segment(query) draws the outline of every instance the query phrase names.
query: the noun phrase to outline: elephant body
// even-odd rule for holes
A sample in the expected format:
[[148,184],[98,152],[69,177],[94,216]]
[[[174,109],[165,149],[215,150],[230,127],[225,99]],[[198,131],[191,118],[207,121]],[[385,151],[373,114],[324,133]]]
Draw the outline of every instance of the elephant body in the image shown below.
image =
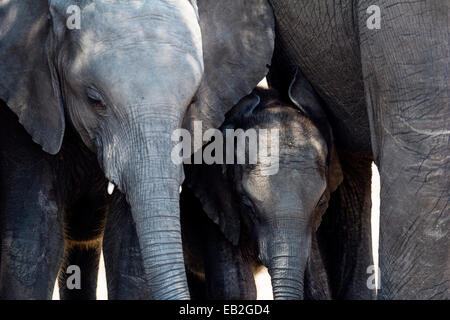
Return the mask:
[[[449,5],[447,1],[432,0],[419,2],[390,0],[368,1],[341,0],[307,1],[271,0],[277,27],[275,50],[269,82],[283,92],[289,85],[289,75],[299,68],[326,104],[325,112],[332,128],[343,170],[344,181],[330,201],[329,215],[324,224],[321,243],[327,252],[329,268],[333,269],[331,282],[334,296],[343,299],[366,299],[375,297],[374,288],[369,289],[367,283],[372,264],[370,226],[370,167],[373,159],[379,168],[381,181],[380,234],[379,256],[381,285],[377,294],[380,299],[444,299],[449,297],[448,254],[449,250],[448,187],[448,139],[449,135],[448,108],[448,19]],[[380,28],[371,28],[369,23],[373,16],[373,5],[379,10]]]
[[0,111],[0,170],[2,195],[0,199],[1,225],[0,236],[2,245],[0,275],[0,298],[5,299],[51,299],[55,280],[60,269],[61,297],[68,299],[84,298],[95,299],[97,276],[81,277],[81,286],[85,289],[82,297],[77,296],[78,290],[68,290],[66,284],[68,265],[79,265],[82,271],[88,267],[97,268],[106,216],[107,198],[107,182],[94,154],[83,144],[77,133],[68,127],[60,152],[57,156],[51,156],[33,143],[15,115],[1,102]]

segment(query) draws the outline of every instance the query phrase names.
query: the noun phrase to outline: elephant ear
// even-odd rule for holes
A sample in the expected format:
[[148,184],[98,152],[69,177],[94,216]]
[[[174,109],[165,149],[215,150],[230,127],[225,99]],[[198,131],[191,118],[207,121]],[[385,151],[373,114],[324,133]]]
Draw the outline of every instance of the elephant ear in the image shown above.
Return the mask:
[[226,113],[245,96],[249,94],[266,75],[274,51],[274,19],[271,7],[267,0],[250,0],[246,1],[238,0],[219,1],[215,0],[197,0],[202,33],[204,64],[204,76],[197,94],[185,116],[183,126],[192,132],[194,121],[202,121],[204,131],[210,128],[218,128],[224,120]]
[[34,141],[42,146],[43,150],[51,154],[56,154],[61,147],[65,127],[64,114],[55,73],[47,53],[47,40],[51,27],[49,16],[49,9],[47,1],[23,0],[19,1],[7,1],[0,4],[0,97],[18,117],[20,122],[31,136]]
[[323,103],[322,101],[302,72],[297,68],[293,79],[289,88],[289,97],[292,102],[309,118],[313,120],[322,120],[327,118],[327,117],[323,108]]
[[[231,182],[232,180],[227,174],[225,165],[213,164],[211,165],[203,164],[201,165],[191,165],[185,166],[186,178],[186,182],[195,195],[200,201],[205,212],[211,220],[217,224],[224,235],[234,245],[238,244],[240,232],[240,208],[237,204],[238,202],[234,192],[234,187]],[[234,129],[236,124],[252,116],[253,111],[257,108],[261,100],[257,94],[253,93],[242,98],[227,114],[227,118],[220,128],[225,135],[225,129]]]
[[237,245],[239,241],[240,231],[240,214],[236,199],[232,191],[233,187],[224,174],[222,165],[215,164],[209,165],[202,164],[202,165],[185,165],[186,179],[186,183],[201,203],[204,211],[211,220],[218,225],[221,231],[224,235],[233,245]]
[[337,151],[333,139],[333,135],[324,107],[324,103],[313,88],[301,71],[297,68],[294,78],[291,83],[288,94],[291,101],[309,118],[315,123],[327,143],[328,151],[327,163],[328,173],[328,187],[330,192],[334,192],[341,183],[343,179],[343,175]]
[[226,118],[223,123],[220,129],[223,131],[227,129],[234,129],[237,123],[244,121],[248,118],[252,117],[254,110],[260,105],[261,99],[257,93],[253,92],[251,94],[244,97],[227,113]]

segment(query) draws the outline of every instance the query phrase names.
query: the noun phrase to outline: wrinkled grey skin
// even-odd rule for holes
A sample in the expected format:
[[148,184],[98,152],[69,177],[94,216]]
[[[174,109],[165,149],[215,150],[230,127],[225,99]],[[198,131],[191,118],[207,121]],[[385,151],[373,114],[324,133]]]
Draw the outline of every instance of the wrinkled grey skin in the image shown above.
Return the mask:
[[[179,216],[179,187],[183,180],[183,168],[171,162],[170,153],[174,144],[171,140],[172,132],[183,124],[189,128],[192,121],[203,120],[205,128],[219,126],[226,112],[242,97],[249,93],[266,73],[273,49],[273,17],[265,0],[254,0],[255,9],[241,21],[242,4],[235,0],[227,5],[204,0],[198,11],[194,1],[169,0],[141,1],[97,1],[85,0],[77,2],[81,10],[81,30],[66,29],[68,1],[59,0],[21,1],[10,1],[0,4],[0,98],[15,114],[34,142],[50,155],[59,154],[65,131],[71,127],[95,156],[107,179],[111,181],[126,195],[137,230],[146,278],[151,285],[151,297],[155,299],[189,299],[182,249]],[[5,254],[11,257],[9,268],[16,262],[33,261],[34,254],[53,252],[56,240],[44,241],[33,236],[24,218],[21,233],[13,233],[8,242],[21,242],[16,246],[6,246]],[[10,280],[15,284],[1,289],[7,298],[50,298],[49,281],[38,285],[44,289],[35,291],[31,288],[39,281],[38,273],[29,274],[27,268],[19,268]],[[51,233],[60,216],[50,206],[54,191],[51,184],[43,179],[44,205],[36,207],[35,215],[45,220],[51,208],[51,224],[38,224],[39,234]],[[214,39],[215,29],[201,28],[198,19],[199,15],[203,17],[202,26],[210,25],[213,18],[217,28],[229,27],[227,35]],[[246,27],[247,38],[242,40],[236,31]],[[244,74],[240,74],[240,62],[249,67]],[[9,191],[16,191],[19,185],[7,184]],[[13,252],[7,251],[23,244],[25,249]],[[27,202],[32,193],[23,195],[20,201]],[[27,157],[32,160],[35,147],[28,151]],[[17,198],[5,198],[6,207]],[[229,88],[218,93],[217,88]],[[44,157],[36,154],[36,160]],[[30,281],[20,282],[30,277]]]
[[[254,267],[261,264],[267,266],[271,276],[275,299],[326,299],[331,297],[325,271],[315,235],[330,195],[341,181],[341,173],[338,161],[332,154],[332,141],[327,126],[322,133],[294,104],[281,102],[273,91],[259,90],[245,98],[231,111],[222,127],[225,136],[225,129],[278,129],[280,133],[280,161],[278,173],[268,176],[262,175],[265,165],[261,163],[254,165],[206,165],[185,165],[186,179],[181,198],[181,215],[185,260],[190,276],[190,290],[193,298],[226,299],[256,299],[256,294],[253,276]],[[140,299],[148,294],[142,289],[143,284],[135,234],[131,219],[119,212],[128,209],[119,199],[112,204],[104,239],[104,253],[108,280],[109,296],[120,299]],[[294,272],[291,278],[285,279],[286,269]],[[310,95],[311,86],[304,86],[305,94]],[[313,107],[320,108],[318,101]]]
[[[287,75],[298,66],[326,104],[325,111],[333,130],[344,173],[344,181],[330,201],[329,218],[324,223],[323,244],[327,252],[329,268],[333,270],[332,289],[338,298],[356,299],[374,297],[374,291],[367,288],[367,269],[372,263],[370,245],[370,167],[372,158],[379,168],[381,180],[380,243],[379,253],[381,286],[377,297],[381,299],[446,299],[450,298],[449,247],[450,222],[448,206],[449,190],[449,89],[448,65],[449,61],[449,2],[438,0],[418,1],[374,0],[307,0],[303,1],[271,0],[276,19],[277,33],[275,54],[269,79],[271,84],[282,91],[290,85]],[[370,15],[366,11],[372,4],[381,8],[381,30],[371,30],[366,26]]]

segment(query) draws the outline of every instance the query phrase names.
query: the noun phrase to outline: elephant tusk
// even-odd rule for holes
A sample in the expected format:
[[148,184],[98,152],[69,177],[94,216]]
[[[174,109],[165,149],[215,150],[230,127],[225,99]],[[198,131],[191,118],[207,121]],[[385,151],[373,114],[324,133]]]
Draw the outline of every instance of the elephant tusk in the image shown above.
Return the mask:
[[115,185],[111,182],[108,183],[107,191],[109,195],[112,195],[113,191],[114,193]]
[[182,191],[182,186],[180,185],[179,189],[179,193],[183,192]]

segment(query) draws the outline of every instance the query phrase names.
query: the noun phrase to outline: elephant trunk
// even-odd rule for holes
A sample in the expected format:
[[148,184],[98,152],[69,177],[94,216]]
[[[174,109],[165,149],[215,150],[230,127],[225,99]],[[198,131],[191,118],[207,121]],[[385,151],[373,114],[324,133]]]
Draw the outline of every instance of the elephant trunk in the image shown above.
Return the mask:
[[173,145],[171,134],[180,124],[178,117],[168,114],[151,117],[143,121],[132,121],[138,124],[137,134],[131,136],[132,145],[128,145],[130,157],[124,169],[121,188],[126,194],[136,226],[146,277],[153,300],[190,299],[186,278],[182,247],[181,231],[179,213],[179,188],[183,179],[182,166],[173,163],[170,156]]
[[277,300],[299,300],[303,299],[304,293],[304,275],[308,259],[310,244],[310,240],[307,235],[298,228],[291,228],[275,228],[273,240],[268,242],[267,255],[267,263],[268,271],[271,277],[274,299]]

